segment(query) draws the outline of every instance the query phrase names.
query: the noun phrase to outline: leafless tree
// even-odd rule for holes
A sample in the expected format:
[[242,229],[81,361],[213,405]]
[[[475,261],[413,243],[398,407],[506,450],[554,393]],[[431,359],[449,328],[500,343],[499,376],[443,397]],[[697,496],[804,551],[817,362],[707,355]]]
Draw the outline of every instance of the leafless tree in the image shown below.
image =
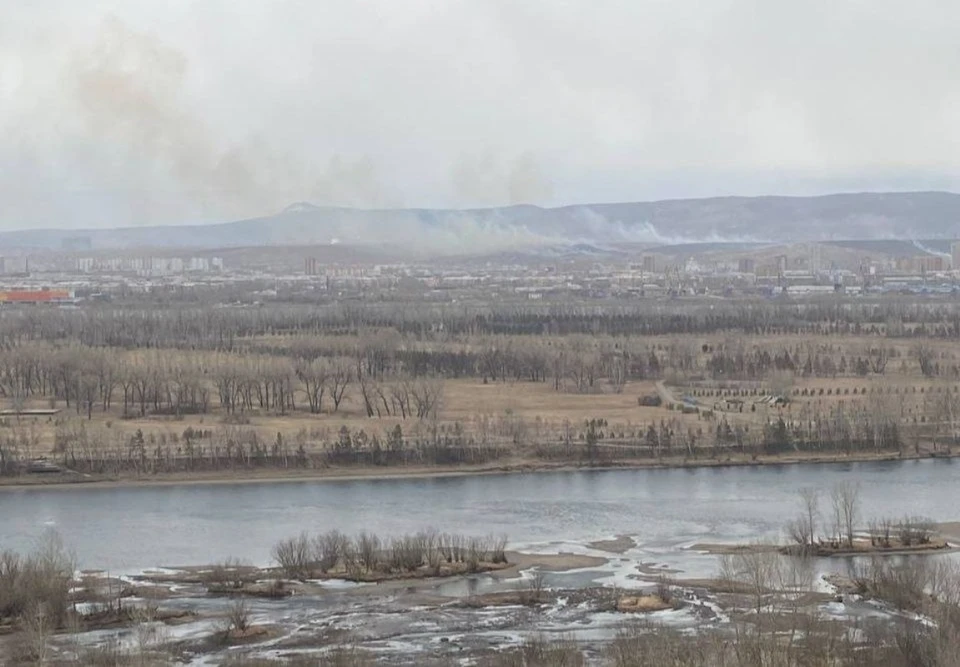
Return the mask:
[[296,367],[296,374],[303,386],[310,412],[314,414],[322,413],[323,399],[327,389],[330,370],[327,361],[322,359],[314,359],[310,361],[299,361]]
[[848,548],[853,547],[855,525],[859,518],[860,506],[860,488],[858,483],[850,482],[841,482],[834,486],[831,496],[835,526],[838,537],[845,540]]
[[817,525],[819,514],[819,504],[820,494],[817,489],[810,487],[799,489],[800,512],[797,518],[788,524],[788,531],[796,543],[802,547],[812,550],[815,545]]
[[618,394],[622,393],[627,377],[627,363],[625,358],[619,354],[615,354],[610,357],[609,362],[610,375],[609,376],[610,383]]
[[352,366],[349,360],[345,358],[337,358],[330,366],[329,373],[327,377],[330,387],[330,394],[334,404],[334,412],[338,411],[347,389],[353,379]]
[[358,363],[358,382],[365,412],[367,417],[380,416],[380,405],[378,401],[379,396],[378,387],[378,383],[371,375],[360,370],[360,366]]
[[439,379],[428,379],[422,378],[410,384],[410,392],[416,411],[416,415],[418,419],[425,419],[435,417],[438,411],[442,401],[443,391],[443,381]]
[[878,346],[868,345],[865,350],[865,354],[869,361],[871,371],[876,374],[884,374],[889,358],[889,349],[881,343]]
[[913,351],[917,359],[921,372],[924,377],[932,377],[936,374],[935,357],[934,349],[927,342],[921,341],[914,346]]

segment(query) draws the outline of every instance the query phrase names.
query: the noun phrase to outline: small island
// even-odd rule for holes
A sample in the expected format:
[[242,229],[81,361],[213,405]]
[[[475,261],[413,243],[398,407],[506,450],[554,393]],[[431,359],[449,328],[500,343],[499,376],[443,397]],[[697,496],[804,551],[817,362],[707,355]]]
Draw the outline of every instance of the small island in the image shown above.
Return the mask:
[[868,520],[863,528],[859,485],[852,483],[842,483],[831,490],[829,512],[822,514],[820,492],[814,489],[801,489],[798,494],[800,509],[797,516],[786,524],[785,532],[790,542],[786,544],[766,543],[742,544],[695,544],[690,549],[718,555],[732,555],[750,553],[778,552],[785,556],[838,557],[935,553],[953,548],[936,523],[929,518],[908,515],[901,518],[883,517]]

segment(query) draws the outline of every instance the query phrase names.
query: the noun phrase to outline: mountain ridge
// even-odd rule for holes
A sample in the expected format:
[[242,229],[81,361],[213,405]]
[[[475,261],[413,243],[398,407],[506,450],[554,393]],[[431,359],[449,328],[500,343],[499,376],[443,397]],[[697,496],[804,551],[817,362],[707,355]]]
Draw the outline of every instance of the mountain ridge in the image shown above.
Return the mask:
[[874,239],[956,238],[960,233],[960,194],[940,191],[839,193],[813,196],[767,195],[752,197],[731,195],[705,198],[612,203],[576,204],[547,208],[526,204],[487,208],[455,209],[361,209],[321,206],[297,201],[275,215],[206,224],[129,227],[109,229],[71,229],[55,228],[0,232],[0,247],[58,249],[68,240],[87,236],[93,250],[145,247],[185,247],[198,248],[341,243],[356,245],[386,245],[440,253],[564,244],[614,244],[623,242],[662,245],[695,242],[799,242]]

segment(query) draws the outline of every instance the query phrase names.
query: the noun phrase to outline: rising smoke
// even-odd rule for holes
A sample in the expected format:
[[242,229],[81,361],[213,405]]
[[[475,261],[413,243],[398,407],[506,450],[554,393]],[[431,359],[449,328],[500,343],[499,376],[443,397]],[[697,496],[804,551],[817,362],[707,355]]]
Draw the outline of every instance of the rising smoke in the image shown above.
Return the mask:
[[524,152],[507,161],[488,153],[462,156],[452,169],[451,180],[457,199],[469,206],[479,207],[522,204],[528,204],[549,199],[552,194],[552,186],[543,173],[535,156],[530,152]]
[[[324,164],[306,164],[302,159],[276,151],[267,140],[256,136],[240,143],[229,143],[219,134],[215,119],[209,122],[190,112],[184,90],[190,66],[185,56],[151,35],[135,31],[117,19],[106,20],[91,47],[76,52],[64,74],[64,89],[70,93],[84,139],[96,147],[86,166],[99,172],[102,180],[120,182],[135,195],[147,198],[174,200],[184,195],[201,219],[213,220],[274,213],[290,202],[303,199],[330,206],[385,206],[391,203],[380,185],[374,160],[366,155],[354,160],[335,154]],[[185,210],[172,211],[166,206],[157,207],[163,216],[191,214],[189,204]],[[146,222],[170,223],[178,220],[147,218]]]

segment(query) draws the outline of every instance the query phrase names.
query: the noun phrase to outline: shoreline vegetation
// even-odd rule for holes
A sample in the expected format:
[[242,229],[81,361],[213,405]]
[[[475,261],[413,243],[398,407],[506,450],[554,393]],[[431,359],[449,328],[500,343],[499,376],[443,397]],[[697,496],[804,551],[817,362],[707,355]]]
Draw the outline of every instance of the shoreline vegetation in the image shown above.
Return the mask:
[[[571,553],[535,554],[506,551],[506,536],[479,537],[428,530],[388,538],[364,531],[352,537],[335,530],[311,536],[305,533],[279,541],[272,549],[274,565],[259,568],[231,558],[212,565],[161,568],[118,579],[103,570],[77,571],[74,559],[55,532],[48,533],[36,551],[23,555],[8,551],[0,552],[0,662],[23,664],[101,664],[94,648],[78,652],[81,643],[73,644],[74,660],[52,659],[57,638],[91,632],[135,628],[138,633],[147,629],[210,621],[210,636],[200,641],[201,652],[215,652],[231,646],[261,642],[280,636],[272,624],[255,624],[250,606],[252,599],[279,600],[294,596],[329,596],[326,582],[352,582],[360,585],[344,591],[358,600],[370,595],[415,596],[414,585],[428,592],[439,582],[484,573],[507,585],[506,591],[456,596],[457,607],[485,608],[516,604],[535,608],[553,601],[560,592],[546,587],[544,575],[607,564],[608,558]],[[617,590],[592,589],[578,593],[585,598],[619,610],[621,598]],[[173,600],[223,600],[219,612],[204,604],[171,608],[163,606]],[[655,611],[654,594],[645,596],[644,607],[629,611]],[[119,656],[102,664],[127,665],[129,656]],[[507,577],[516,578],[519,583],[506,582]],[[163,648],[176,652],[177,646]]]
[[[129,666],[171,664],[178,659],[232,655],[224,664],[257,667],[280,665],[372,666],[377,660],[343,631],[321,631],[310,637],[284,626],[286,619],[265,617],[254,611],[257,598],[278,601],[290,597],[329,597],[328,581],[353,581],[360,585],[337,592],[349,609],[376,606],[382,598],[412,609],[450,612],[522,609],[518,618],[534,618],[548,609],[579,609],[585,614],[614,612],[623,615],[624,625],[601,648],[607,664],[622,667],[654,667],[680,651],[693,657],[686,665],[834,664],[843,667],[876,664],[904,667],[917,665],[915,650],[952,650],[960,617],[960,571],[926,559],[909,565],[877,556],[863,560],[845,574],[824,576],[835,592],[816,591],[812,552],[766,544],[730,547],[722,554],[716,579],[686,580],[648,573],[637,563],[635,575],[646,583],[633,589],[594,585],[580,588],[550,587],[544,574],[603,566],[638,545],[630,536],[622,535],[587,544],[608,555],[530,554],[507,551],[505,537],[480,537],[427,530],[389,537],[363,532],[350,536],[338,531],[292,536],[276,543],[272,551],[274,566],[254,567],[233,559],[210,565],[163,568],[120,579],[100,570],[77,573],[74,561],[54,533],[32,554],[0,553],[0,626],[0,657],[6,664],[93,665]],[[584,665],[583,646],[572,640],[547,640],[529,638],[519,650],[476,649],[477,664],[491,667]],[[874,645],[850,638],[857,621],[819,618],[820,604],[871,599],[892,613],[909,612],[917,617],[898,616],[895,639]],[[935,524],[909,516],[900,521],[871,520],[868,539],[887,542],[887,546],[935,545],[936,534],[954,535],[960,524]],[[830,495],[841,511],[834,527],[823,532],[824,542],[865,539],[845,532],[846,519],[857,520],[859,509],[856,487],[838,485]],[[481,572],[500,584],[491,589],[440,594],[441,583]],[[655,624],[659,612],[685,614],[698,621],[700,632],[686,636]],[[107,648],[97,639],[86,645],[80,636],[105,632],[133,633],[140,641],[130,649]],[[256,650],[286,640],[290,661],[262,661]],[[748,649],[743,655],[731,653],[720,623],[730,626]],[[331,650],[331,662],[297,662],[317,645]],[[190,624],[192,639],[167,638],[164,630]],[[539,659],[517,663],[514,658],[531,653]],[[920,643],[915,648],[901,641],[908,636]],[[789,654],[796,661],[782,662],[773,658]],[[806,503],[819,496],[800,491]],[[763,660],[751,661],[761,647]]]
[[508,539],[504,536],[472,537],[429,530],[388,539],[384,539],[375,534],[364,532],[352,537],[335,530],[313,536],[306,533],[280,541],[273,547],[272,554],[285,578],[303,581],[309,580],[338,579],[360,583],[380,583],[386,580],[454,576],[460,574],[474,574],[507,567],[506,545]]
[[780,454],[756,456],[729,455],[722,458],[672,458],[653,461],[606,461],[602,463],[576,462],[552,462],[530,459],[474,465],[374,466],[341,466],[308,469],[292,468],[237,468],[215,471],[180,471],[169,473],[138,474],[132,471],[119,474],[82,474],[69,471],[28,473],[15,477],[0,477],[0,491],[36,488],[80,488],[156,486],[188,484],[227,484],[419,479],[510,474],[529,474],[554,472],[677,469],[774,466],[786,465],[888,462],[931,459],[954,459],[957,455],[951,452],[858,451],[850,453],[841,452]]
[[946,553],[956,551],[957,547],[938,536],[923,544],[915,544],[907,546],[897,543],[887,546],[871,543],[869,539],[861,538],[856,539],[853,547],[825,545],[820,545],[811,550],[805,551],[796,545],[770,544],[722,544],[698,543],[691,546],[687,550],[720,556],[743,554],[758,554],[775,552],[787,556],[810,556],[818,558],[826,558],[860,556],[889,556]]
[[689,549],[723,557],[775,555],[800,558],[825,558],[866,556],[873,557],[943,553],[956,550],[957,523],[936,523],[928,517],[906,515],[900,518],[887,516],[870,518],[862,528],[864,522],[859,483],[843,482],[835,485],[829,495],[830,505],[821,511],[821,490],[814,488],[803,488],[798,491],[799,513],[784,526],[784,532],[790,542],[786,544],[764,541],[747,544],[694,544]]
[[960,443],[960,324],[954,303],[770,302],[764,300],[645,302],[536,303],[473,299],[453,307],[405,291],[386,302],[328,303],[212,308],[169,295],[147,305],[142,294],[118,304],[65,311],[34,311],[3,323],[0,339],[0,487],[63,483],[126,483],[303,479],[524,472],[547,469],[657,468],[780,464],[795,461],[845,461],[950,456]]

